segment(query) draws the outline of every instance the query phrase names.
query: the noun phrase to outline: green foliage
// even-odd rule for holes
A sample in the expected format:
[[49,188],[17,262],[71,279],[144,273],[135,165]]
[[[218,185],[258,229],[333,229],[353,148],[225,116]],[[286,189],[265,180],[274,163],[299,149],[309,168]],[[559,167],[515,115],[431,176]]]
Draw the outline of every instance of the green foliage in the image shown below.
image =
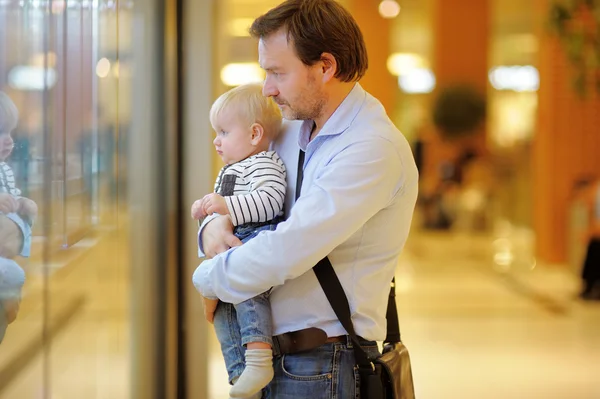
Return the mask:
[[[568,60],[574,71],[573,82],[573,88],[581,97],[585,97],[587,90],[590,85],[589,78],[595,80],[596,89],[600,94],[600,0],[556,0],[550,8],[549,23],[551,29],[561,42]],[[584,24],[579,15],[582,10],[589,10],[593,20],[591,24]]]

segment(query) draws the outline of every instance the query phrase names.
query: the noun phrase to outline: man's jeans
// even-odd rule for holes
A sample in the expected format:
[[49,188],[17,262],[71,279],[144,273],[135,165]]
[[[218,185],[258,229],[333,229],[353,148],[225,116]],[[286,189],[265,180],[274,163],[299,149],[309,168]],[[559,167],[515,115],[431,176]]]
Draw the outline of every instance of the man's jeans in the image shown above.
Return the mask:
[[[274,365],[275,377],[263,391],[262,399],[349,399],[360,398],[360,394],[358,372],[355,368],[355,360],[353,348],[351,341],[348,337],[346,342],[327,343],[316,349],[311,351],[274,357]],[[362,341],[361,345],[371,360],[379,356],[379,351],[376,343],[371,341]]]
[[[251,342],[262,342],[272,345],[272,319],[269,299],[270,290],[264,293],[236,305],[219,302],[214,317],[214,325],[217,337],[220,343],[227,369],[230,383],[241,375],[244,369],[245,345]],[[234,234],[244,243],[253,238],[261,231],[276,230],[277,219],[268,225],[250,224],[237,227]]]

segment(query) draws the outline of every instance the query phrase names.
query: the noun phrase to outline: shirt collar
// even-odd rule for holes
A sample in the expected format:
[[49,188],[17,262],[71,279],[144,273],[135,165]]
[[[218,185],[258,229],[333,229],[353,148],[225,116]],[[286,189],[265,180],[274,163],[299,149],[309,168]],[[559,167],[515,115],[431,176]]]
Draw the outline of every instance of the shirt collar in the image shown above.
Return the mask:
[[[359,83],[356,83],[353,88],[331,116],[322,128],[317,137],[332,135],[337,135],[343,133],[353,122],[364,103],[366,97],[366,93]],[[308,145],[314,122],[313,120],[307,120],[302,123],[300,130],[299,140],[298,144],[304,151]]]

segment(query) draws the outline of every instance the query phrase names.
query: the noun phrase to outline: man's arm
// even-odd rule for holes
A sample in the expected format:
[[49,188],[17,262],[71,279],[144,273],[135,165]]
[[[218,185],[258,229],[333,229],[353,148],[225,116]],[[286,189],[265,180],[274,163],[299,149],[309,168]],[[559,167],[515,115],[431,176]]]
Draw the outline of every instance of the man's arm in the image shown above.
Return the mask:
[[313,185],[297,201],[287,221],[280,224],[276,231],[263,233],[240,247],[226,252],[200,265],[194,276],[194,285],[206,297],[217,297],[226,302],[238,303],[305,273],[358,230],[376,213],[388,205],[402,185],[403,167],[395,148],[382,138],[351,145],[335,156],[316,179]]

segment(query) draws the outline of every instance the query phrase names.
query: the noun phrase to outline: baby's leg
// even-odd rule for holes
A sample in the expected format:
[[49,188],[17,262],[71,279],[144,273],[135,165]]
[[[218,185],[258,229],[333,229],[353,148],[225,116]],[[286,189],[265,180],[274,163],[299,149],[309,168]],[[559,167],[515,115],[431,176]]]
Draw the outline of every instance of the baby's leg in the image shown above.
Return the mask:
[[235,309],[233,305],[228,303],[219,302],[214,317],[214,325],[216,334],[220,344],[222,353],[224,358],[229,378],[231,384],[238,379],[244,369],[244,357],[245,349],[243,345]]
[[271,381],[274,375],[273,367],[272,338],[272,322],[268,292],[241,303],[235,306],[242,339],[242,344],[246,346],[245,358],[246,362],[244,371],[230,391],[230,398],[247,398],[257,394]]

